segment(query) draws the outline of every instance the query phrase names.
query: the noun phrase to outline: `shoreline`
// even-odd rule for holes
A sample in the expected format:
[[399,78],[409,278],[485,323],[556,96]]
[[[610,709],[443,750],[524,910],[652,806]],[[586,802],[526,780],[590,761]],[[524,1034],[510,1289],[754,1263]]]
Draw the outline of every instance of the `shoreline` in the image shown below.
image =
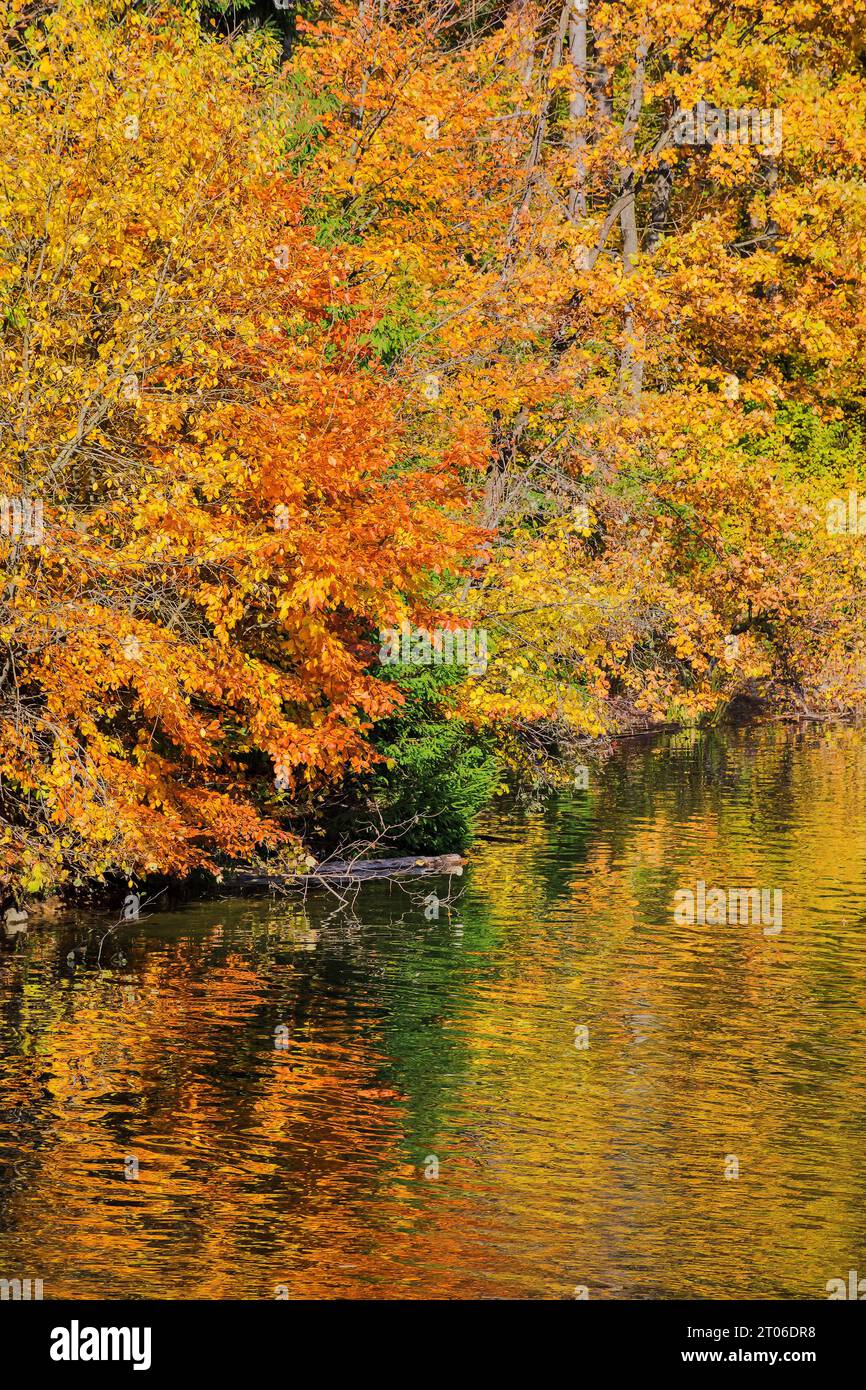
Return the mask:
[[[325,859],[305,871],[268,873],[265,865],[241,864],[227,866],[220,876],[200,870],[181,880],[153,874],[154,892],[145,897],[146,888],[142,884],[142,905],[167,892],[171,911],[186,904],[245,897],[253,898],[329,885],[355,886],[364,882],[424,879],[438,876],[461,877],[472,852],[464,854],[453,852],[443,854],[389,855]],[[643,722],[634,713],[621,729],[580,742],[580,751],[588,755],[629,742],[648,741],[690,729],[700,734],[721,729],[740,729],[769,724],[837,725],[856,726],[858,713],[756,710],[752,707],[749,713],[706,724],[679,722]],[[94,882],[66,897],[59,894],[25,900],[20,908],[12,898],[5,898],[0,909],[0,936],[9,942],[22,933],[86,911],[106,918],[113,915],[105,900],[120,892]],[[120,916],[113,926],[120,926],[140,918]],[[26,913],[26,920],[5,921],[11,911],[14,918]]]

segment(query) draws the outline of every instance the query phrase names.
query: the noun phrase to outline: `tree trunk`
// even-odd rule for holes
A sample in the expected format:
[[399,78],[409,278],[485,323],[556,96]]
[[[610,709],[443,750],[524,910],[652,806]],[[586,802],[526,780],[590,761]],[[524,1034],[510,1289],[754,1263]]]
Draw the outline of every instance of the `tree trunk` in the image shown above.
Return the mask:
[[568,28],[568,48],[576,79],[576,86],[569,103],[569,119],[571,123],[570,146],[573,158],[573,181],[569,192],[568,209],[571,217],[585,217],[587,209],[584,184],[585,180],[585,135],[582,127],[586,116],[587,42],[587,0],[574,0],[570,8]]
[[647,238],[647,251],[652,254],[657,249],[667,225],[673,185],[672,167],[663,159],[659,164],[651,195],[650,226]]
[[[633,168],[629,167],[620,173],[619,187],[621,194],[631,193],[621,208],[620,217],[623,267],[626,278],[633,275],[639,250],[639,243],[633,182],[634,178]],[[636,350],[636,327],[633,302],[629,301],[625,308],[623,324],[623,346],[620,363],[620,373],[623,384],[635,398],[639,397],[642,386],[643,364]],[[643,37],[638,45],[631,91],[623,125],[623,142],[629,155],[633,155],[638,124],[643,103],[646,60],[649,42]]]

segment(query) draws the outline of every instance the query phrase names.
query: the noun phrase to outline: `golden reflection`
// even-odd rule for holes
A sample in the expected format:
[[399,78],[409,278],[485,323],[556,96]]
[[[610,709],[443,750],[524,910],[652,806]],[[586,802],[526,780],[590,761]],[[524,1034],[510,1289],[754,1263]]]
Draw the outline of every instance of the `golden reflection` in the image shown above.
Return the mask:
[[[515,807],[487,818],[460,903],[432,922],[411,896],[378,884],[358,897],[355,921],[334,914],[332,901],[195,905],[124,931],[122,965],[96,966],[93,922],[52,925],[7,945],[0,960],[0,1275],[43,1277],[47,1297],[570,1297],[584,1284],[592,1297],[825,1297],[826,1283],[862,1259],[866,856],[866,740],[848,728],[803,735],[775,726],[748,733],[687,735],[611,757],[593,770],[588,791],[528,813]],[[674,891],[698,881],[783,888],[784,930],[773,938],[756,926],[681,926],[673,918]]]

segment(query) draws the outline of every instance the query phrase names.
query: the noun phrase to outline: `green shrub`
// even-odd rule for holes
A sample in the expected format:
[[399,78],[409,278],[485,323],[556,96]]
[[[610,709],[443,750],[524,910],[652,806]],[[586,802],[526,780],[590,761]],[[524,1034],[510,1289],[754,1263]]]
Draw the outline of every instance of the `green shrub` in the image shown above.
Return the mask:
[[387,676],[405,693],[405,704],[398,713],[376,726],[372,743],[388,761],[388,766],[373,777],[370,790],[373,800],[395,840],[409,853],[459,852],[471,842],[473,816],[489,800],[498,782],[498,767],[492,739],[477,732],[455,713],[457,687],[468,677],[460,667],[419,667],[397,665],[387,668]]

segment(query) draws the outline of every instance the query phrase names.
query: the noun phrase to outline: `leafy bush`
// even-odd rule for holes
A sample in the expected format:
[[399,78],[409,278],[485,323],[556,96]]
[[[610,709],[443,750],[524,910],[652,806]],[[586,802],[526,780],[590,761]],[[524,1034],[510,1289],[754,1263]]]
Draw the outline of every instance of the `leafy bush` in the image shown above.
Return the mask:
[[498,766],[492,736],[480,734],[455,712],[456,690],[466,677],[461,668],[394,666],[392,680],[403,691],[406,703],[398,714],[377,725],[372,740],[375,747],[388,760],[386,769],[373,777],[372,795],[378,809],[401,846],[411,853],[459,852],[471,842],[473,817],[491,796],[498,780]]

